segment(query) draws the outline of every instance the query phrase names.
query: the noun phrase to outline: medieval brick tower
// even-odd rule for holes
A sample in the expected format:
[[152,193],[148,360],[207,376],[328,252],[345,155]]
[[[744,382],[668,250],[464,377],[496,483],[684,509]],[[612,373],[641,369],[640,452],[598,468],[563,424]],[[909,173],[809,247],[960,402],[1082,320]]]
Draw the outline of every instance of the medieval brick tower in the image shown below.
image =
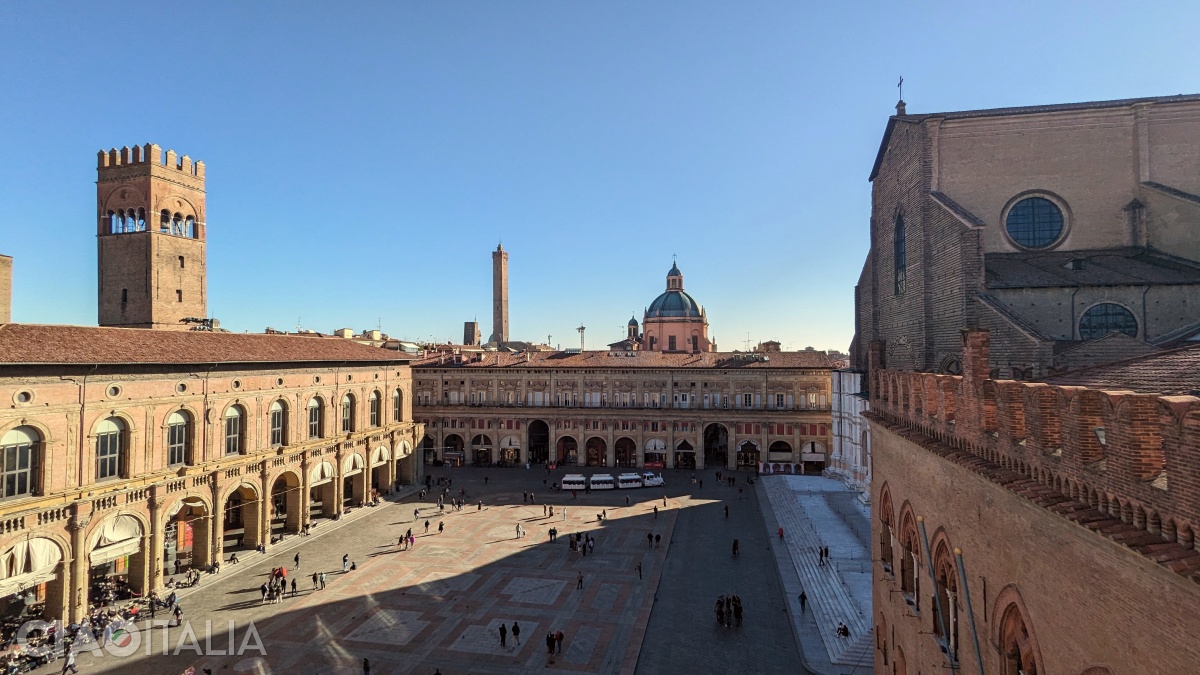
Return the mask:
[[493,262],[493,332],[488,341],[502,344],[509,342],[508,295],[508,254],[503,248],[501,244],[492,254]]
[[180,157],[171,149],[165,153],[156,144],[98,152],[97,208],[98,216],[98,318],[100,326],[187,330],[190,326],[180,321],[185,318],[207,317],[205,194],[205,163],[192,161],[187,155]]

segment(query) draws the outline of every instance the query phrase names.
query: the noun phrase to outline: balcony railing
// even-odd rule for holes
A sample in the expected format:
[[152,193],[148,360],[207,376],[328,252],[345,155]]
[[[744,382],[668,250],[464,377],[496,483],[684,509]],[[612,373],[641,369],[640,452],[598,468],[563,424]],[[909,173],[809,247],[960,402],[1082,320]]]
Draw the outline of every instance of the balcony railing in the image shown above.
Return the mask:
[[545,403],[541,404],[494,402],[450,402],[446,401],[425,403],[416,400],[414,408],[455,408],[478,409],[512,409],[519,408],[542,409],[546,408],[606,411],[639,410],[704,411],[757,412],[831,412],[831,407],[811,406],[807,407],[797,406],[768,407],[702,406],[642,405],[614,405],[608,404],[600,406],[577,404]]

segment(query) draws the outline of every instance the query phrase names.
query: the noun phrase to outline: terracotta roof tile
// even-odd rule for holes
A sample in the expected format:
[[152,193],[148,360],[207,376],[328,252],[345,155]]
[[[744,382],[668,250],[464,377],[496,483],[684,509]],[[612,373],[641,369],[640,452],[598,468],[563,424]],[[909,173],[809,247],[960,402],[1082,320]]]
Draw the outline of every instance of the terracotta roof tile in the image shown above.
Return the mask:
[[161,364],[210,363],[361,362],[408,362],[412,355],[363,345],[346,339],[319,339],[290,335],[249,334],[194,331],[168,331],[143,329],[9,323],[0,325],[0,365],[35,364]]

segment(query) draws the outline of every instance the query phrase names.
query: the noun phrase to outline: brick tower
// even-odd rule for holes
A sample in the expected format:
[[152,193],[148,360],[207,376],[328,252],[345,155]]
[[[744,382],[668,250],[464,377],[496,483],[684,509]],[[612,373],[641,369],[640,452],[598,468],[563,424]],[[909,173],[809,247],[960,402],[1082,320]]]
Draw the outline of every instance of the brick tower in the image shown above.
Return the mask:
[[493,262],[493,332],[488,341],[503,344],[509,341],[508,298],[508,254],[503,248],[501,244],[492,254]]
[[169,150],[165,154],[156,144],[98,152],[97,208],[98,214],[98,319],[100,326],[187,330],[190,326],[181,319],[207,317],[206,278],[205,165]]

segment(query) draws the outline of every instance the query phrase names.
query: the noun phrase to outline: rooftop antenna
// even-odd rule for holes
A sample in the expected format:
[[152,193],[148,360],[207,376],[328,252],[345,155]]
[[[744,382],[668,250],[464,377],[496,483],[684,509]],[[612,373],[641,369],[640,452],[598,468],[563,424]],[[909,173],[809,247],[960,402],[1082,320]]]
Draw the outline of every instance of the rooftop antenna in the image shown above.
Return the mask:
[[301,330],[301,317],[299,316],[297,317],[296,326],[296,331],[298,334]]
[[746,336],[746,352],[750,351],[750,341],[751,343],[750,337],[751,333],[747,331]]
[[586,330],[585,326],[581,323],[581,324],[576,330],[580,333],[581,345],[581,352],[585,350],[585,330]]

